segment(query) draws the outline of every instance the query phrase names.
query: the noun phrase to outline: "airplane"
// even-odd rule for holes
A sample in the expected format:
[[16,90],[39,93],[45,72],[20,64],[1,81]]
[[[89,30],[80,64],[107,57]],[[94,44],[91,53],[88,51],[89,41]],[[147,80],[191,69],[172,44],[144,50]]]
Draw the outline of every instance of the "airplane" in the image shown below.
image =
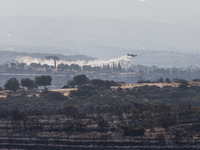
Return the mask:
[[133,54],[129,54],[128,52],[127,56],[136,57],[138,55]]

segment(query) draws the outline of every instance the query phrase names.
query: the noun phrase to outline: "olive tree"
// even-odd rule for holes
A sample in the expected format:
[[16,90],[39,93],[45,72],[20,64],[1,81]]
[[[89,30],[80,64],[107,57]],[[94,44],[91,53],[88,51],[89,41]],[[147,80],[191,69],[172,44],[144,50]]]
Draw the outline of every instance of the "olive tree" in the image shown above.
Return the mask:
[[17,91],[15,90],[19,89],[19,85],[20,85],[18,80],[15,78],[11,78],[7,80],[4,86],[4,89],[6,90],[10,90]]
[[46,90],[47,89],[46,85],[47,86],[51,85],[52,80],[51,76],[48,76],[43,75],[35,77],[35,84],[38,86],[44,86]]
[[28,90],[30,90],[37,87],[35,84],[34,80],[32,80],[29,78],[22,78],[21,81],[21,86],[26,87],[27,87]]
[[88,84],[89,83],[89,79],[86,75],[82,74],[83,75],[77,75],[73,77],[73,80],[68,81],[68,86],[79,86],[77,87],[84,85],[84,84]]

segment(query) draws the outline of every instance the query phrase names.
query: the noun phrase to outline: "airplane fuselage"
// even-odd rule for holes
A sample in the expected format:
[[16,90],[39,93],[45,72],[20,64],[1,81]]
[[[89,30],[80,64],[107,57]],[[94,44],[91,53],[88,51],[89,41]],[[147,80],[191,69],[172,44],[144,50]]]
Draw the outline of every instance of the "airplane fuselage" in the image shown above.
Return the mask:
[[127,56],[136,57],[138,55],[133,54],[129,54],[128,52]]

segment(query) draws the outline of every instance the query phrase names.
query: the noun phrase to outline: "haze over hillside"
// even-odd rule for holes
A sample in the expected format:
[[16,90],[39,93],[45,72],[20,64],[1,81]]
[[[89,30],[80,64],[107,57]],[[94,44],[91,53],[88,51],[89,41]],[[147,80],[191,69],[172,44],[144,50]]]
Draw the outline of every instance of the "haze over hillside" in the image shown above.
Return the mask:
[[11,51],[35,53],[58,54],[62,54],[67,56],[72,55],[84,55],[97,58],[108,59],[119,58],[129,53],[135,53],[139,56],[133,60],[133,64],[169,66],[178,66],[199,65],[199,55],[194,54],[200,54],[200,8],[200,0],[125,0],[103,0],[99,1],[95,0],[61,0],[57,1],[51,0],[46,1],[36,0],[2,0],[0,7],[0,51]]
[[[97,18],[76,16],[67,16],[65,17],[0,17],[0,40],[1,50],[11,50],[33,52],[39,52],[54,53],[55,51],[66,55],[73,54],[84,54],[89,56],[105,58],[106,57],[118,57],[134,50],[147,50],[170,51],[192,53],[200,53],[200,29],[200,24],[182,24],[180,23],[172,24],[143,20],[142,19],[133,21],[129,20],[121,19]],[[19,49],[17,47],[19,46],[24,48]]]
[[114,64],[118,65],[119,63],[125,68],[129,67],[129,65],[140,65],[152,67],[151,66],[163,67],[167,68],[168,67],[181,67],[196,66],[196,67],[200,66],[200,55],[196,54],[189,54],[170,52],[164,51],[166,52],[158,51],[148,51],[150,50],[142,51],[138,50],[136,51],[132,51],[138,56],[134,58],[133,58],[126,55],[122,55],[119,57],[117,57],[109,59],[103,58],[105,59],[101,59],[90,57],[83,55],[65,55],[53,53],[54,54],[42,53],[36,53],[18,52],[4,51],[0,51],[0,64],[10,63],[12,62],[25,63],[29,65],[31,63],[36,63],[53,65],[50,63],[54,63],[50,60],[45,60],[46,55],[47,56],[56,56],[60,58],[60,61],[56,62],[59,64],[61,63],[68,64],[77,64],[81,66],[86,65],[97,66],[101,66],[109,64],[111,67]]

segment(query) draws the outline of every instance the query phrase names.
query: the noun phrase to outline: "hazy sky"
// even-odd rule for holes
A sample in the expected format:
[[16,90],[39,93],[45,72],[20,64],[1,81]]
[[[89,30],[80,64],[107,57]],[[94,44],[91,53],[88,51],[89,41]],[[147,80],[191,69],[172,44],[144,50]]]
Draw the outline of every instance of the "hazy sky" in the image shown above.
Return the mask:
[[0,16],[20,16],[18,15],[27,16],[56,16],[77,15],[88,16],[116,18],[125,18],[140,17],[145,19],[156,20],[163,20],[181,18],[191,17],[195,17],[200,16],[200,10],[199,8],[200,4],[200,0],[0,0]]
[[[51,43],[55,36],[44,38],[55,30],[56,32],[58,42],[54,45],[62,45],[60,41],[63,40],[65,44],[66,40],[69,35],[75,38],[68,38],[68,43],[70,42],[76,46],[79,39],[80,43],[85,43],[79,45],[80,49],[89,45],[106,46],[116,46],[119,42],[123,42],[118,47],[124,47],[139,49],[147,49],[142,46],[144,45],[150,49],[153,45],[152,49],[163,49],[180,51],[184,51],[183,48],[188,51],[200,52],[199,36],[200,16],[200,0],[0,0],[0,16],[33,16],[52,17],[73,16],[71,18],[80,18],[79,21],[83,18],[90,18],[92,22],[87,23],[87,19],[84,20],[86,25],[79,23],[78,26],[74,20],[75,28],[72,27],[73,34],[68,30],[73,23],[67,24],[69,27],[61,32],[66,34],[64,41],[59,34],[58,29],[50,29],[47,31],[42,28],[43,24],[39,27],[38,27],[43,35],[43,39],[39,40],[44,45],[49,45],[44,43]],[[2,19],[1,28],[2,32],[1,37],[2,39],[0,44],[6,44],[10,45],[14,44],[19,45],[21,44],[28,45],[33,42],[28,42],[28,38],[31,41],[40,38],[39,33],[32,33],[27,23],[20,20],[15,21],[15,26],[18,30],[13,31],[13,27],[12,19],[7,20],[8,24],[4,24],[3,17]],[[125,21],[117,20],[115,25],[110,24],[103,19],[101,18],[115,18],[135,20],[141,24],[135,23],[135,21]],[[23,25],[27,27],[27,32],[21,31],[17,32]],[[95,19],[89,17],[100,17],[101,22],[99,22]],[[124,22],[131,22],[130,27],[122,23]],[[94,30],[88,29],[90,25],[94,28]],[[19,22],[23,24],[18,27],[16,26]],[[90,16],[88,17],[73,17],[75,16]],[[136,28],[131,28],[134,24]],[[94,36],[96,39],[96,44],[94,41]],[[90,31],[94,31],[93,35]],[[161,45],[157,45],[159,41]],[[115,27],[116,24],[120,26]],[[48,19],[54,19],[50,18],[45,18]],[[22,34],[23,32],[27,34]]]

